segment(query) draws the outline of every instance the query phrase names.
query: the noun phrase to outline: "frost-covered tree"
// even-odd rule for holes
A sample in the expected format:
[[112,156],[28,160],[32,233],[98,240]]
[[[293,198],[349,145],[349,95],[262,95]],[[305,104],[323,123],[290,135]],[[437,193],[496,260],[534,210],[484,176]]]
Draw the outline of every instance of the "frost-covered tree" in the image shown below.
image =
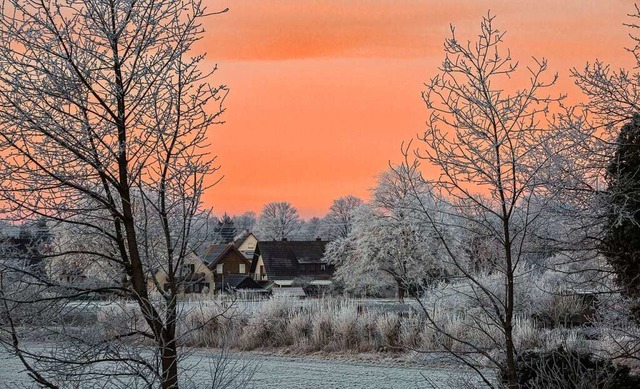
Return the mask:
[[[591,63],[587,63],[584,68],[572,68],[571,74],[576,84],[584,95],[588,98],[588,102],[577,106],[590,115],[575,117],[579,122],[575,123],[580,129],[599,129],[599,133],[589,134],[599,139],[614,141],[617,135],[619,126],[630,121],[636,113],[640,112],[640,72],[638,68],[640,64],[640,37],[636,34],[640,24],[640,7],[635,4],[635,13],[628,15],[632,20],[626,24],[630,29],[632,45],[626,49],[633,57],[631,67],[635,71],[630,71],[624,68],[615,68],[600,59]],[[599,159],[603,155],[594,155],[593,158]]]
[[[486,344],[473,343],[432,323],[450,341],[467,349],[468,353],[456,355],[473,367],[478,367],[470,356],[476,352],[495,365],[510,387],[517,387],[516,358],[518,351],[514,342],[515,309],[519,303],[515,290],[518,279],[517,274],[526,263],[526,243],[530,233],[529,228],[544,208],[528,206],[539,199],[554,197],[548,190],[555,145],[562,144],[558,139],[562,132],[548,128],[546,114],[556,99],[549,97],[547,89],[555,83],[556,76],[547,77],[547,60],[535,60],[520,76],[518,64],[502,46],[504,33],[495,28],[492,15],[482,19],[480,35],[475,42],[459,40],[452,27],[452,36],[444,41],[445,58],[437,74],[426,83],[423,98],[429,113],[425,131],[419,138],[419,146],[415,153],[417,161],[412,161],[407,150],[407,166],[414,166],[420,161],[426,162],[436,177],[426,180],[410,180],[419,183],[428,181],[456,213],[452,220],[460,229],[481,231],[495,244],[490,268],[491,278],[501,281],[497,289],[484,283],[468,266],[468,255],[463,251],[453,249],[461,246],[460,236],[443,233],[440,220],[433,220],[434,211],[425,205],[425,217],[438,233],[449,262],[471,283],[472,291],[466,291],[477,298],[477,308],[471,321],[474,330],[489,334]],[[425,306],[425,312],[429,318],[430,308]],[[488,352],[499,349],[499,354]],[[517,80],[514,86],[509,80]]]
[[297,209],[287,202],[273,202],[265,205],[255,226],[255,231],[260,240],[276,240],[289,239],[293,238],[300,228],[300,219],[298,215]]
[[423,185],[417,193],[407,177],[415,175],[416,171],[408,172],[401,166],[381,174],[370,203],[359,206],[352,214],[352,226],[348,235],[331,242],[327,248],[326,258],[337,266],[335,278],[349,290],[374,294],[394,286],[401,301],[409,289],[417,289],[445,277],[449,273],[446,264],[442,261],[444,252],[437,235],[424,216],[421,203],[433,204],[433,194],[428,186]]
[[86,230],[81,230],[61,224],[55,227],[52,233],[51,252],[56,253],[46,260],[44,264],[48,279],[61,289],[72,288],[84,289],[88,291],[99,291],[101,287],[107,290],[127,282],[126,272],[107,261],[96,260],[95,253],[100,252],[107,257],[117,256],[117,247],[109,239],[105,239],[104,235]]
[[239,215],[233,216],[233,220],[236,227],[240,232],[245,231],[249,232],[253,231],[255,225],[257,221],[256,215],[253,211],[249,211]]
[[326,229],[324,220],[317,217],[313,217],[305,221],[302,221],[299,228],[299,232],[297,233],[295,238],[299,240],[310,240],[323,239],[326,235]]
[[[3,216],[16,220],[42,219],[74,236],[97,244],[53,244],[44,256],[50,261],[60,257],[70,264],[77,258],[111,268],[118,278],[94,285],[72,283],[60,273],[55,277],[3,262],[0,284],[10,278],[16,283],[0,289],[0,308],[3,316],[32,311],[21,319],[22,327],[2,327],[0,342],[22,361],[31,377],[41,386],[158,386],[177,389],[179,381],[180,317],[177,291],[185,257],[189,254],[195,215],[199,214],[207,177],[216,170],[213,157],[206,152],[208,128],[219,120],[226,88],[209,84],[210,71],[202,71],[204,56],[192,52],[194,44],[203,36],[202,18],[213,13],[199,0],[48,0],[10,0],[1,2],[0,31],[0,155],[0,203]],[[69,326],[60,325],[74,305],[70,301],[99,293],[124,297],[119,306],[126,315],[77,332],[68,331]],[[26,324],[47,326],[47,333],[60,337],[61,348],[44,350],[25,349],[20,331],[30,327]],[[167,283],[159,288],[153,276],[158,269],[166,270]],[[113,324],[109,330],[99,331],[100,325]],[[151,298],[151,291],[158,289],[159,299]]]
[[[564,114],[559,116],[560,120],[558,126],[562,131],[571,133],[573,140],[570,147],[563,172],[570,180],[559,181],[567,190],[568,195],[562,200],[571,204],[576,204],[576,208],[586,220],[585,224],[601,227],[609,223],[609,215],[607,203],[620,201],[606,196],[619,196],[609,188],[611,177],[610,171],[612,160],[619,151],[620,126],[631,123],[640,110],[640,38],[636,34],[640,25],[640,8],[636,5],[634,14],[627,15],[632,19],[626,24],[630,29],[630,36],[633,46],[626,48],[632,58],[629,66],[632,70],[622,67],[614,67],[602,60],[595,60],[581,68],[571,68],[571,75],[575,83],[586,98],[586,102],[568,108]],[[633,217],[632,213],[618,212],[619,217]],[[591,236],[601,238],[597,232],[591,232]]]
[[348,195],[334,200],[324,220],[326,224],[329,235],[331,239],[342,238],[346,238],[351,230],[353,222],[353,211],[361,205],[363,204],[363,201],[357,197],[352,195]]
[[[563,202],[574,205],[572,214],[579,214],[583,221],[584,235],[590,239],[591,246],[601,251],[608,259],[620,282],[618,286],[629,296],[635,295],[638,284],[637,268],[634,264],[638,249],[633,238],[638,225],[637,200],[639,194],[635,181],[638,171],[636,151],[638,116],[640,109],[640,38],[637,33],[640,23],[640,8],[636,5],[634,14],[628,15],[631,21],[626,24],[630,28],[632,45],[626,49],[632,57],[629,68],[615,67],[599,59],[582,67],[570,70],[573,80],[587,98],[586,102],[570,108],[562,117],[561,130],[574,133],[574,142],[564,170],[571,173],[571,180],[561,183],[565,188],[569,188]],[[606,272],[612,269],[602,269]]]

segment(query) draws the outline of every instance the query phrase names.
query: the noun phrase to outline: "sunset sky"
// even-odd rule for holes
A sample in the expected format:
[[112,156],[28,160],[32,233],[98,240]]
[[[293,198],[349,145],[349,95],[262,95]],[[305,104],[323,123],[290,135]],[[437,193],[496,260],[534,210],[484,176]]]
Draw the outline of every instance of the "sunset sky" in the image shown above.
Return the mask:
[[223,126],[212,127],[212,152],[217,155],[224,179],[206,194],[205,203],[217,213],[237,214],[249,210],[258,212],[266,202],[289,201],[306,217],[324,215],[334,198],[350,194],[366,199],[377,175],[387,167],[388,162],[400,160],[400,143],[420,133],[428,113],[420,96],[425,81],[436,74],[443,57],[442,43],[449,33],[449,24],[455,25],[458,38],[468,40],[477,36],[481,19],[490,10],[499,29],[507,31],[505,46],[511,49],[512,56],[526,65],[533,57],[547,57],[551,69],[558,72],[562,89],[576,96],[567,70],[598,58],[616,66],[633,67],[632,57],[623,49],[632,43],[623,24],[632,21],[626,15],[634,11],[631,0],[549,0],[527,1],[506,0],[486,1],[453,0],[211,0],[211,10],[230,7],[226,14],[209,18],[205,26],[207,33],[199,48],[207,51],[209,63],[220,66],[213,82],[226,84],[230,89]]

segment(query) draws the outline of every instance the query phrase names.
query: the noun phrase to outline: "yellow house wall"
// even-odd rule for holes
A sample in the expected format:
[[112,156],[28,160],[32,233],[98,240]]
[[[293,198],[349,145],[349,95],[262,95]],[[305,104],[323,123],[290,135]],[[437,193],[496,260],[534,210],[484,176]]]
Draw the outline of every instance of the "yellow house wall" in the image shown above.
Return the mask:
[[261,278],[260,275],[260,270],[261,266],[264,266],[264,264],[262,256],[259,256],[257,260],[258,261],[256,266],[254,275],[254,279],[258,281],[260,280],[264,280],[264,281],[268,280],[268,278],[266,274],[266,268],[265,271],[264,278]]
[[252,234],[250,234],[238,248],[238,250],[244,254],[246,252],[251,252],[255,251],[257,244],[258,241],[256,237]]
[[[194,264],[194,273],[204,273],[205,277],[205,282],[209,283],[209,290],[208,294],[213,294],[215,289],[215,282],[213,273],[196,255],[190,255],[184,258],[184,264]],[[166,282],[167,284],[167,274],[163,269],[155,274],[155,279],[157,280],[157,284],[161,289]],[[152,277],[148,281],[148,290],[157,290],[156,285]],[[181,286],[179,294],[184,294]]]

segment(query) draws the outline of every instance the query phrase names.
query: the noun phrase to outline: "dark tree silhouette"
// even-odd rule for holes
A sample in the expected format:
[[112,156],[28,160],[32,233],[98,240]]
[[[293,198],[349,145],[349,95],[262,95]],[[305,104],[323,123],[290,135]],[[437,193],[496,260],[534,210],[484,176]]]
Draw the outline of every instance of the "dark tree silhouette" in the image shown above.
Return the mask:
[[[631,120],[621,128],[617,141],[616,151],[607,168],[608,193],[608,214],[602,246],[602,250],[616,274],[617,280],[626,296],[637,299],[640,295],[640,114],[636,113]],[[633,308],[635,318],[640,318],[640,304],[636,303]]]
[[234,221],[229,215],[225,213],[219,221],[218,221],[216,229],[216,236],[219,236],[221,243],[229,243],[233,242],[235,235],[236,237],[237,231]]

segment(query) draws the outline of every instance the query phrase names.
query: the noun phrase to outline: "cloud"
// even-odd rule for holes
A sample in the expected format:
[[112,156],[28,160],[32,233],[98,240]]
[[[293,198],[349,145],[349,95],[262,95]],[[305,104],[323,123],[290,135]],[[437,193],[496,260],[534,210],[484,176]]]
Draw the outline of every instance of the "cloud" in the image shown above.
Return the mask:
[[[330,0],[326,1],[290,0],[259,1],[255,0],[236,0],[228,4],[230,10],[228,14],[210,19],[206,27],[208,35],[205,41],[209,52],[216,58],[236,60],[276,60],[335,57],[375,57],[390,58],[419,56],[435,42],[439,46],[449,24],[440,17],[438,8],[430,7],[427,0]],[[464,9],[467,14],[474,13]]]
[[226,14],[209,18],[205,27],[207,35],[201,44],[216,60],[278,60],[320,58],[411,58],[424,57],[434,52],[441,52],[442,40],[447,36],[450,23],[455,24],[459,32],[475,32],[482,16],[489,10],[498,17],[499,26],[509,31],[509,35],[525,34],[528,41],[554,46],[554,40],[570,38],[579,30],[595,28],[610,19],[622,20],[627,12],[632,11],[623,0],[599,1],[571,0],[559,3],[555,0],[525,1],[502,0],[480,1],[457,0],[235,0],[224,0],[213,3],[212,9],[231,8]]

